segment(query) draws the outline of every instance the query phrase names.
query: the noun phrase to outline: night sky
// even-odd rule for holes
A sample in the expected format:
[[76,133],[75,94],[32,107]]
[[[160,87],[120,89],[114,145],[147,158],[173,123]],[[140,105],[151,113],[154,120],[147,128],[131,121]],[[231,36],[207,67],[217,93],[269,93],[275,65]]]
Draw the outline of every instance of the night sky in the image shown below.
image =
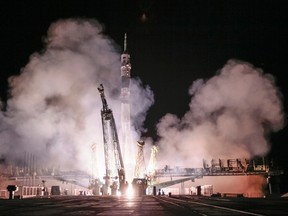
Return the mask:
[[[111,38],[115,43],[116,48],[121,52],[123,45],[124,32],[128,34],[128,50],[131,56],[132,69],[131,76],[140,78],[144,85],[148,85],[154,93],[155,102],[149,111],[145,123],[148,132],[142,136],[150,136],[157,140],[155,126],[161,117],[168,113],[172,113],[181,118],[189,108],[190,97],[187,91],[195,79],[210,79],[230,59],[234,58],[249,62],[255,66],[263,69],[264,73],[272,74],[281,93],[285,114],[287,111],[288,83],[287,79],[288,21],[287,7],[284,1],[247,1],[231,0],[227,1],[217,0],[206,1],[200,0],[113,0],[94,1],[86,0],[52,0],[43,1],[13,0],[0,2],[0,37],[1,45],[0,96],[4,102],[9,98],[8,79],[11,75],[17,75],[29,61],[29,56],[35,52],[41,52],[46,34],[49,27],[52,23],[60,19],[71,18],[94,18],[104,25],[104,34]],[[287,165],[286,147],[288,137],[287,127],[269,137],[272,147],[270,156],[288,172]]]

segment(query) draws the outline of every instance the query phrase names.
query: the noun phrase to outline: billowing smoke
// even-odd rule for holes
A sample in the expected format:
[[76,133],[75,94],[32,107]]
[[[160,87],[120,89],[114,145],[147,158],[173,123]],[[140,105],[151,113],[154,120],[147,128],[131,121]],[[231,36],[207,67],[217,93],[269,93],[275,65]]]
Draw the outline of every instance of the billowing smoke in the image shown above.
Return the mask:
[[[103,83],[108,104],[113,111],[118,126],[120,126],[120,102],[119,98],[120,84],[120,54],[112,40],[103,34],[102,26],[95,20],[69,19],[57,21],[50,26],[45,43],[45,48],[42,52],[31,55],[30,61],[22,70],[19,76],[9,78],[11,97],[7,103],[7,111],[0,113],[0,147],[2,156],[11,161],[21,161],[26,153],[36,155],[38,166],[51,166],[65,170],[80,169],[88,172],[91,168],[91,145],[96,146],[97,158],[97,166],[103,170],[105,169],[103,156],[104,152],[100,111],[102,107],[99,93],[97,89],[100,83]],[[134,124],[137,128],[136,137],[143,126],[143,120],[146,112],[153,102],[153,94],[148,87],[143,87],[140,80],[133,80],[134,91],[131,99],[133,104],[131,112],[135,115]]]
[[282,105],[279,92],[272,76],[268,74],[264,74],[262,70],[246,62],[235,60],[229,60],[225,66],[219,71],[217,75],[206,81],[200,79],[195,81],[190,88],[189,92],[192,97],[190,104],[190,109],[181,120],[176,115],[170,114],[165,115],[159,122],[157,126],[160,139],[159,143],[160,149],[158,157],[161,161],[158,166],[164,166],[167,161],[173,161],[174,165],[189,167],[202,167],[202,159],[210,160],[213,158],[233,159],[240,158],[251,158],[255,156],[263,156],[267,154],[271,148],[268,137],[270,132],[279,130],[284,126]]

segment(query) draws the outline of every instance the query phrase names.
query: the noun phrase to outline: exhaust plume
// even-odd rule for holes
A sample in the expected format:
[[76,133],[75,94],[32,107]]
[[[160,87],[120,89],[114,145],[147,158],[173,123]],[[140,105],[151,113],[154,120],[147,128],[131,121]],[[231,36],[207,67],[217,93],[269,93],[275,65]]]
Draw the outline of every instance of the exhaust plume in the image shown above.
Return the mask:
[[176,115],[170,114],[165,115],[158,123],[157,128],[160,139],[159,143],[160,149],[158,158],[162,160],[162,166],[164,166],[166,161],[173,161],[178,163],[174,165],[194,167],[202,167],[202,159],[221,158],[251,158],[257,156],[265,156],[271,148],[268,138],[269,133],[280,130],[284,124],[283,110],[279,92],[271,74],[264,74],[262,70],[246,62],[235,60],[229,60],[223,68],[219,71],[217,75],[206,81],[200,79],[195,81],[190,87],[189,92],[192,97],[190,104],[190,110],[180,119]]
[[[97,155],[97,161],[104,161],[104,152],[100,111],[102,106],[97,88],[100,83],[104,84],[109,107],[113,110],[117,125],[120,126],[120,102],[119,98],[120,82],[120,55],[114,42],[103,34],[103,26],[95,20],[74,19],[58,20],[50,26],[45,43],[45,50],[31,55],[29,63],[22,69],[20,75],[9,78],[11,98],[7,102],[7,111],[0,113],[0,142],[1,154],[11,161],[21,161],[25,152],[36,155],[38,164],[47,167],[51,166],[65,170],[79,169],[86,171],[91,171],[91,146],[96,143]],[[134,92],[131,99],[133,103],[131,110],[135,117],[141,117],[135,119],[135,136],[140,136],[138,128],[143,128],[143,117],[153,102],[153,94],[149,87],[143,87],[139,79],[133,81]],[[105,167],[104,162],[96,165],[104,173]]]

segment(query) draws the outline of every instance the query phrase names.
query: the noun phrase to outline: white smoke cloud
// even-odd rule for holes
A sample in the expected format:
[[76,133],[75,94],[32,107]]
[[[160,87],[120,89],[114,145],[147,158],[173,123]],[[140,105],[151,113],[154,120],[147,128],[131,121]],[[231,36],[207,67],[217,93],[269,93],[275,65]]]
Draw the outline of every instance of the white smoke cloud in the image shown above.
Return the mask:
[[[40,53],[34,53],[31,57],[29,62],[22,70],[20,75],[9,78],[11,97],[7,103],[7,111],[0,114],[1,119],[0,138],[1,154],[14,161],[21,161],[25,152],[36,155],[38,163],[44,166],[52,166],[66,170],[78,169],[86,171],[91,170],[91,145],[96,143],[97,158],[98,166],[105,170],[103,155],[104,154],[100,111],[102,107],[99,93],[97,89],[100,83],[104,84],[106,97],[110,108],[115,111],[114,116],[120,127],[120,113],[118,112],[120,105],[119,95],[115,95],[120,89],[120,54],[116,51],[114,42],[102,33],[102,26],[95,20],[67,19],[57,21],[50,26],[47,36],[45,49]],[[153,94],[147,86],[146,90],[142,85],[133,84],[134,91],[132,98],[136,105],[131,108],[134,114],[140,116],[140,120],[136,120],[137,127],[142,127],[145,114],[153,102]]]
[[218,74],[206,81],[200,79],[194,82],[188,91],[193,96],[190,103],[190,109],[181,120],[176,115],[168,114],[161,119],[157,125],[158,133],[161,138],[159,142],[160,150],[158,157],[162,162],[162,166],[169,161],[176,161],[176,165],[194,167],[202,167],[202,159],[221,158],[250,158],[254,156],[264,156],[270,151],[270,144],[267,137],[271,131],[278,131],[284,126],[282,105],[279,92],[272,76],[268,74],[264,74],[262,70],[246,62],[235,60],[229,60],[225,66],[220,70]]
[[[91,144],[96,144],[98,167],[104,172],[103,143],[100,112],[102,105],[97,87],[103,82],[105,89],[105,93],[109,106],[113,111],[118,128],[120,124],[120,101],[118,95],[120,87],[120,54],[116,51],[113,40],[103,34],[101,25],[96,20],[68,19],[58,21],[52,24],[48,31],[45,49],[40,53],[34,53],[31,57],[29,62],[22,70],[20,75],[9,78],[11,96],[7,104],[7,111],[0,112],[0,155],[12,161],[21,161],[26,152],[36,155],[39,163],[44,166],[57,166],[63,169],[80,169],[85,171],[90,170]],[[199,79],[192,84],[189,90],[191,96],[190,109],[182,119],[172,114],[165,115],[157,124],[158,133],[161,139],[158,143],[160,150],[157,157],[159,166],[169,164],[190,167],[202,167],[202,159],[251,157],[266,154],[270,148],[269,140],[266,139],[269,132],[280,130],[284,125],[282,106],[278,91],[272,76],[264,73],[259,69],[248,63],[230,59],[217,75],[206,81]],[[131,118],[134,128],[133,137],[137,141],[141,131],[145,131],[143,124],[147,111],[154,101],[153,93],[149,87],[144,87],[139,79],[131,79]],[[152,144],[151,138],[146,138],[146,144]]]
[[[137,134],[140,134],[141,132],[145,132],[146,130],[143,125],[144,122],[146,117],[146,112],[147,114],[148,110],[154,102],[154,95],[152,91],[148,85],[144,88],[142,83],[140,79],[138,78],[131,80],[130,88],[131,94],[132,95],[137,95],[139,97],[138,99],[133,96],[131,102],[130,101],[132,111],[134,112],[131,112],[131,117],[132,123],[138,132]],[[139,101],[139,98],[143,98],[145,98],[145,100],[141,100]]]

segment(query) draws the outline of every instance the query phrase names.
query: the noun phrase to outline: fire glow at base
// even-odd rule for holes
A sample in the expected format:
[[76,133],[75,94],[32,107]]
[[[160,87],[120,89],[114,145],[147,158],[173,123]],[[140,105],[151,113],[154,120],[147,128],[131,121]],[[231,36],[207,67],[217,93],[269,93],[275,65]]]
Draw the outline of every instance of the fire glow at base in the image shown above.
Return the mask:
[[[93,174],[92,180],[98,195],[101,187],[104,195],[118,194],[119,190],[125,191],[131,184],[133,180],[138,178],[139,190],[143,194],[143,180],[147,177],[148,192],[170,189],[172,184],[180,184],[178,193],[187,192],[185,188],[198,187],[194,184],[213,185],[213,190],[218,190],[212,179],[226,178],[228,186],[228,176],[247,175],[261,177],[268,181],[270,191],[275,191],[272,186],[282,171],[267,166],[267,161],[261,165],[244,162],[246,156],[252,158],[256,155],[265,155],[269,149],[263,133],[266,128],[277,131],[281,126],[281,102],[277,96],[273,82],[258,69],[245,62],[230,60],[217,75],[206,81],[196,80],[188,91],[191,96],[190,110],[181,119],[172,114],[165,115],[159,122],[157,129],[161,139],[156,143],[160,145],[161,167],[156,167],[156,157],[151,155],[148,170],[141,169],[143,154],[136,155],[137,142],[131,137],[135,130],[131,129],[130,106],[134,92],[130,91],[131,73],[130,55],[127,50],[127,38],[125,34],[124,51],[121,57],[121,99],[121,110],[117,114],[121,115],[121,121],[115,123],[113,114],[104,96],[104,88],[100,88],[100,94],[103,104],[101,115],[103,133],[105,165],[103,160],[98,165],[99,170]],[[99,48],[90,41],[98,41],[95,26],[84,20],[77,22],[70,20],[57,23],[51,29],[46,52],[31,57],[31,61],[19,76],[11,78],[12,95],[7,108],[13,112],[3,115],[3,125],[15,129],[10,131],[4,130],[4,138],[9,137],[4,143],[13,143],[15,149],[21,149],[20,153],[11,155],[12,160],[19,161],[22,165],[17,164],[13,169],[15,178],[22,179],[23,194],[26,190],[26,185],[40,184],[41,175],[71,183],[70,194],[76,195],[72,185],[79,179],[72,179],[75,173],[84,176],[82,172],[64,171],[54,167],[60,163],[62,168],[74,170],[81,169],[87,171],[89,166],[87,162],[88,148],[83,148],[82,143],[93,143],[92,152],[103,152],[96,136],[101,135],[100,130],[95,133],[95,116],[83,115],[86,110],[95,110],[93,106],[95,97],[95,80],[90,78],[104,71],[97,71],[94,64],[90,65],[88,59],[95,59],[95,64],[102,68],[109,67],[119,57],[119,53],[111,53],[111,47],[107,46],[108,54],[104,53],[106,61],[96,62]],[[39,156],[48,168],[40,170],[34,159]],[[70,32],[65,32],[66,25],[80,34],[79,38],[74,38]],[[250,184],[261,186],[265,183],[251,178]],[[94,47],[97,55],[91,57],[87,47]],[[109,88],[116,85],[108,80],[108,74],[104,80]],[[224,162],[216,157],[234,154]],[[199,156],[211,161],[211,165],[204,163],[201,167],[202,160]],[[115,68],[111,67],[106,70],[115,76]],[[57,43],[62,36],[66,39],[64,44]],[[83,104],[83,95],[88,95],[88,100]],[[186,177],[192,185],[185,187]],[[93,40],[89,41],[85,40],[87,33]],[[118,137],[116,124],[121,129]],[[209,151],[215,158],[207,157]],[[70,56],[63,55],[69,49]],[[143,99],[146,95],[137,100],[138,104]],[[71,155],[75,156],[76,160],[71,161]],[[26,153],[27,149],[35,152]],[[86,125],[85,119],[91,121]],[[105,183],[102,187],[103,176]],[[49,88],[53,84],[56,88]],[[50,58],[56,56],[62,58]],[[56,34],[59,30],[61,34]]]

